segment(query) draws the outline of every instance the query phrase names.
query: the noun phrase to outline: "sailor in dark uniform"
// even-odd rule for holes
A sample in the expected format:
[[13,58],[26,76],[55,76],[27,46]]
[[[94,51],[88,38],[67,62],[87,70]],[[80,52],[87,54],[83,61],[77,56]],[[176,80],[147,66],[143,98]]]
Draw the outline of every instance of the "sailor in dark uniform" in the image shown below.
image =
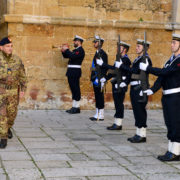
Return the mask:
[[82,46],[83,40],[83,38],[77,35],[74,38],[74,45],[75,49],[72,51],[70,51],[68,45],[63,45],[61,50],[64,58],[69,58],[66,75],[68,79],[69,86],[72,94],[72,98],[73,102],[72,104],[72,108],[66,111],[68,113],[73,114],[80,113],[80,102],[81,96],[80,85],[81,69],[81,65],[83,60],[85,56],[85,52]]
[[102,48],[104,41],[104,39],[96,35],[95,38],[95,40],[93,41],[96,52],[93,59],[92,64],[91,83],[92,81],[95,96],[96,106],[96,114],[92,117],[90,117],[90,120],[95,121],[99,120],[102,121],[104,120],[104,94],[103,89],[102,91],[105,82],[105,78],[107,71],[107,69],[99,66],[99,75],[97,70],[98,69],[96,69],[98,65],[97,66],[96,60],[98,59],[102,59],[102,60],[106,65],[108,62],[108,57],[106,53]]
[[[139,68],[139,63],[143,61],[144,42],[145,41],[141,39],[137,39],[136,52],[138,55],[138,56],[134,61],[131,68],[130,68],[121,62],[123,61],[117,62],[116,60],[115,67],[120,67],[120,69],[125,70],[131,73],[131,77],[130,84],[131,85],[130,94],[131,102],[133,110],[134,117],[135,119],[136,133],[133,137],[126,139],[132,143],[139,143],[146,142],[146,136],[147,118],[147,114],[146,107],[148,100],[147,98],[144,103],[139,101],[140,99],[141,83],[139,76],[141,71]],[[150,65],[152,65],[151,60],[148,54],[146,56]],[[149,48],[150,42],[147,41],[146,44],[147,44],[147,48]]]
[[167,137],[169,141],[168,146],[168,150],[164,155],[158,156],[158,159],[162,161],[175,161],[180,160],[180,34],[173,34],[172,37],[171,50],[173,54],[172,55],[168,61],[167,61],[162,69],[149,66],[147,62],[145,63],[140,63],[140,69],[144,70],[157,76],[158,76],[157,80],[155,82],[152,88],[145,91],[146,95],[151,95],[158,91],[162,86],[163,90],[162,103],[163,108],[163,112],[165,123],[167,127]]
[[[118,77],[119,78],[122,80],[118,88],[117,80],[117,74],[114,73],[115,66],[113,64],[113,66],[105,64],[104,65],[102,60],[97,60],[97,64],[103,67],[110,69],[109,73],[107,74],[106,81],[112,78],[111,82],[112,84],[112,91],[114,102],[115,107],[114,122],[112,126],[107,127],[108,130],[121,130],[122,128],[122,123],[124,116],[124,105],[123,103],[125,98],[125,94],[128,88],[128,85],[130,81],[130,75],[132,75],[128,72],[123,70],[118,70],[121,71],[121,77]],[[127,54],[127,53],[129,49],[130,45],[122,41],[120,41],[120,47],[121,59],[124,65],[125,65],[130,68],[131,62]]]

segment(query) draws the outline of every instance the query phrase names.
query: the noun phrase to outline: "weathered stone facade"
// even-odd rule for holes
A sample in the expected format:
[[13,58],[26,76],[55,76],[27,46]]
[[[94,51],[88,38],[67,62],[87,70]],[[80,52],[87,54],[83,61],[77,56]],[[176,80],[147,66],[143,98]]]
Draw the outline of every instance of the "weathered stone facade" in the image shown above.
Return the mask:
[[[74,35],[78,34],[86,39],[83,45],[86,52],[85,59],[82,66],[83,74],[81,79],[82,101],[82,108],[87,109],[94,108],[94,97],[91,85],[89,79],[91,62],[95,51],[92,42],[92,37],[96,34],[100,34],[105,40],[104,48],[107,52],[109,57],[109,63],[112,65],[115,59],[117,34],[120,34],[122,39],[132,45],[129,52],[129,55],[132,61],[136,57],[135,48],[137,38],[143,38],[144,30],[147,30],[148,39],[152,44],[149,53],[155,66],[162,66],[171,54],[170,50],[170,46],[172,30],[171,26],[172,12],[172,0],[80,0],[0,0],[0,13],[1,17],[0,26],[0,37],[11,34],[14,45],[14,52],[21,57],[25,65],[28,76],[28,87],[25,98],[21,101],[21,108],[60,109],[70,107],[71,103],[71,96],[65,75],[66,70],[67,60],[63,58],[60,52],[52,49],[52,45],[57,45],[67,42],[71,44]],[[150,97],[149,106],[156,108],[161,106],[160,103],[161,91]],[[106,101],[106,108],[112,108],[113,104],[111,92],[111,84],[107,84]],[[129,95],[127,92],[126,105],[130,108]],[[157,77],[151,76],[151,85]]]

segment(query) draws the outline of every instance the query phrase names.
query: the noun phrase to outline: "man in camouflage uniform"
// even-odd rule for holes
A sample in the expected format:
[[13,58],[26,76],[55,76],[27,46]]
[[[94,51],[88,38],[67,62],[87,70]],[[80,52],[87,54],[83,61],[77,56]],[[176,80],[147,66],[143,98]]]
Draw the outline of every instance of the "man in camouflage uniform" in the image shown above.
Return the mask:
[[24,66],[20,58],[12,53],[13,48],[11,40],[8,37],[4,38],[0,41],[1,50],[0,53],[0,137],[1,139],[0,144],[0,148],[5,148],[7,145],[7,139],[13,137],[12,133],[10,128],[13,126],[15,118],[16,118],[19,101],[20,100],[18,99],[23,97],[26,89],[26,78]]

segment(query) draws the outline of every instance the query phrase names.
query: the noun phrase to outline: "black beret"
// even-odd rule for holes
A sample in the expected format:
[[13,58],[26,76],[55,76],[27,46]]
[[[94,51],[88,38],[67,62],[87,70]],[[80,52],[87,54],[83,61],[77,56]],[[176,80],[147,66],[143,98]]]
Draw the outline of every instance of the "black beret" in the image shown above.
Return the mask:
[[0,46],[3,46],[7,44],[12,43],[11,39],[8,37],[4,37],[6,38],[1,39],[0,44]]

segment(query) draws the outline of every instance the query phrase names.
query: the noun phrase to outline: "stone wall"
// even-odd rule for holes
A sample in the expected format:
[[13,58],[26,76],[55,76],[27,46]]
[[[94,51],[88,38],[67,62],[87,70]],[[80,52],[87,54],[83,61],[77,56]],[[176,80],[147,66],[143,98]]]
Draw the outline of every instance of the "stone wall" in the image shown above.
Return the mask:
[[160,22],[168,21],[171,16],[171,6],[172,0],[135,0],[137,1],[131,0],[9,0],[9,14],[25,14],[43,16],[60,16],[64,18],[71,17],[75,18],[102,19],[106,20],[107,19],[131,21],[135,20],[136,22],[140,19],[146,21],[153,21]]
[[7,1],[5,0],[1,0],[0,3],[0,16],[2,16],[2,15],[7,13]]
[[[109,62],[112,65],[115,59],[117,35],[120,34],[122,39],[132,45],[129,52],[129,55],[132,61],[136,57],[135,48],[137,38],[143,38],[145,29],[147,32],[148,40],[153,42],[149,52],[155,66],[162,66],[170,55],[171,30],[169,32],[169,22],[171,18],[171,0],[136,0],[138,1],[129,0],[68,0],[9,0],[7,10],[8,13],[4,13],[1,20],[1,31],[0,36],[2,37],[7,34],[12,36],[14,44],[14,52],[21,57],[25,65],[28,77],[28,87],[25,98],[21,102],[21,108],[54,109],[58,108],[63,109],[71,106],[71,97],[67,82],[65,75],[66,71],[67,60],[63,58],[60,51],[51,49],[52,45],[56,45],[68,42],[70,45],[75,34],[80,35],[86,39],[83,44],[86,54],[82,67],[81,89],[82,91],[82,108],[87,109],[94,108],[94,98],[92,88],[89,79],[91,62],[95,51],[92,42],[92,38],[95,34],[99,34],[105,39],[104,50],[108,52]],[[111,84],[108,82],[106,96],[106,108],[112,108],[113,104],[111,90]],[[153,108],[160,107],[160,97],[161,92],[159,92],[151,97],[149,105]],[[127,107],[130,107],[129,96],[128,91],[125,103]],[[155,81],[156,77],[150,76],[151,85]]]

